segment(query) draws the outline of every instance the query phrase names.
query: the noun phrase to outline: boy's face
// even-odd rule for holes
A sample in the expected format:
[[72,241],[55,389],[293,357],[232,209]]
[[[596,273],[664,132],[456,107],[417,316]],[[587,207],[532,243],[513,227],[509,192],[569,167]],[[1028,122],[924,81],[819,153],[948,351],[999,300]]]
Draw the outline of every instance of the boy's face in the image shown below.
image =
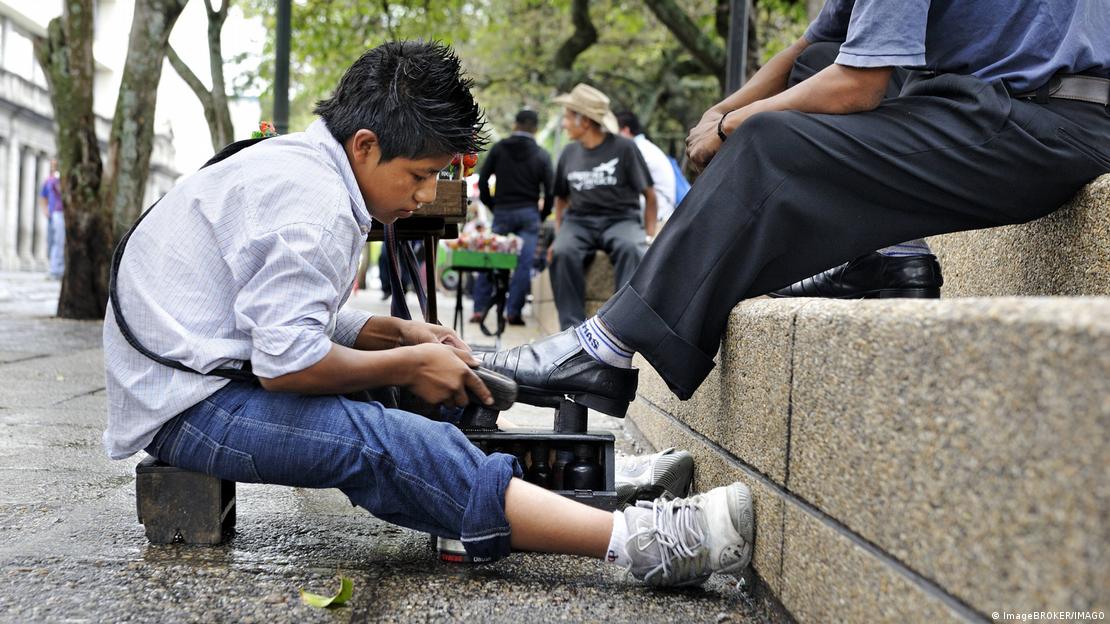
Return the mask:
[[380,162],[381,150],[374,131],[362,129],[348,139],[345,148],[357,183],[371,216],[383,223],[392,223],[398,219],[410,217],[419,212],[420,205],[433,202],[436,197],[436,182],[438,173],[450,163],[452,155],[433,156],[419,159],[395,158],[387,162]]

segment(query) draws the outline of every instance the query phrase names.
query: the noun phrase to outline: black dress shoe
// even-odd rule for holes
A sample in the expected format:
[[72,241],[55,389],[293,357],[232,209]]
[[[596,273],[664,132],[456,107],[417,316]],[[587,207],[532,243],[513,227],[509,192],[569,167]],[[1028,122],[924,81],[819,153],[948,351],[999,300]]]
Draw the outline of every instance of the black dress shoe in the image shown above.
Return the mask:
[[939,298],[943,279],[939,263],[934,255],[928,254],[901,257],[885,256],[876,251],[783,288],[767,294],[771,297],[779,298],[796,297],[818,297],[848,299],[875,298]]
[[506,324],[513,326],[524,326],[527,324],[521,316],[516,316],[506,315]]
[[577,403],[614,417],[624,417],[629,403],[635,399],[638,377],[638,370],[612,367],[595,359],[583,350],[573,329],[569,329],[530,344],[498,352],[479,354],[481,366],[513,379],[519,386],[517,401],[540,406],[557,406],[564,396]]

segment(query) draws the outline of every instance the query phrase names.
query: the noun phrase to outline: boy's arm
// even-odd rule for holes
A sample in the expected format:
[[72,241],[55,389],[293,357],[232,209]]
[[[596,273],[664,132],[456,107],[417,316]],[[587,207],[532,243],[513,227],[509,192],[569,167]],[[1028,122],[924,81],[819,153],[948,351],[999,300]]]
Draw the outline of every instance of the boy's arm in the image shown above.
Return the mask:
[[370,351],[383,350],[426,343],[438,343],[469,351],[471,350],[452,329],[438,325],[417,321],[410,321],[388,316],[373,316],[366,321],[350,345],[341,340],[335,340],[338,344],[352,347],[359,350]]
[[273,378],[259,378],[262,387],[269,391],[309,394],[340,394],[370,388],[392,385],[409,387],[416,395],[433,404],[464,405],[468,403],[468,389],[486,404],[492,403],[492,395],[470,368],[478,366],[478,361],[468,352],[441,344],[427,344],[381,351],[361,351],[333,344],[325,357],[307,368]]

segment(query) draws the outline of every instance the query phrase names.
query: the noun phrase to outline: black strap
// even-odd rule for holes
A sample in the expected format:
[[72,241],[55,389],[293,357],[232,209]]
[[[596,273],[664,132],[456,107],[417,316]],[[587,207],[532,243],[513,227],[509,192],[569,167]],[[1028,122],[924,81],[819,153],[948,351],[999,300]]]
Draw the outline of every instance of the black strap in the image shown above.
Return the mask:
[[[159,199],[145,211],[140,216],[121,239],[114,252],[110,271],[109,296],[115,320],[123,336],[132,347],[148,358],[162,365],[175,369],[198,374],[216,376],[236,381],[257,381],[257,376],[252,373],[249,360],[245,361],[242,369],[220,368],[207,372],[198,371],[177,361],[162,357],[149,350],[137,339],[124,318],[117,291],[118,273],[125,247],[131,235],[143,220],[160,201]],[[221,161],[269,137],[261,137],[234,142],[225,147],[203,165],[201,169]]]

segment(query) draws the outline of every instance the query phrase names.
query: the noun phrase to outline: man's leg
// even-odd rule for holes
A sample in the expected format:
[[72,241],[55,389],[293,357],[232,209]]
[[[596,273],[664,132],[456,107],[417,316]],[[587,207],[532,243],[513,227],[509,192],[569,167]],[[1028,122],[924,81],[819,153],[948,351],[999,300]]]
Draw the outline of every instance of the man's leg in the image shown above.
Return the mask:
[[601,235],[601,246],[612,262],[614,268],[615,290],[619,290],[629,283],[646,249],[644,229],[637,218],[624,218],[610,222]]
[[566,215],[554,241],[550,274],[553,292],[561,328],[565,330],[581,323],[585,320],[585,289],[584,266],[587,255],[598,248],[595,220],[586,217]]
[[64,215],[61,211],[57,211],[50,216],[49,230],[52,232],[52,245],[49,250],[49,273],[54,277],[59,279],[63,276],[65,268],[65,226]]
[[1028,221],[1055,210],[1087,182],[1108,169],[1107,165],[1073,144],[1081,136],[1089,149],[1110,144],[1110,120],[1099,105],[1053,100],[1045,106],[1011,99],[1000,85],[989,85],[972,77],[914,75],[900,97],[885,102],[872,112],[846,115],[822,115],[787,112],[753,115],[723,146],[643,260],[630,285],[613,297],[598,315],[621,341],[644,355],[680,398],[688,398],[708,375],[731,309],[742,299],[757,296],[874,249],[922,236]]
[[517,267],[513,272],[511,278],[506,309],[506,316],[510,319],[519,320],[522,315],[522,310],[531,287],[531,268],[539,233],[540,224],[538,211],[533,207],[514,210],[512,214],[514,223],[511,230],[522,239],[522,245]]
[[[473,312],[471,322],[479,322],[485,315],[489,307],[492,294],[492,286],[489,276],[483,272],[475,273],[474,285],[472,293],[473,303]],[[495,212],[494,212],[491,228],[494,234],[504,235],[512,231],[512,219],[504,212]]]

